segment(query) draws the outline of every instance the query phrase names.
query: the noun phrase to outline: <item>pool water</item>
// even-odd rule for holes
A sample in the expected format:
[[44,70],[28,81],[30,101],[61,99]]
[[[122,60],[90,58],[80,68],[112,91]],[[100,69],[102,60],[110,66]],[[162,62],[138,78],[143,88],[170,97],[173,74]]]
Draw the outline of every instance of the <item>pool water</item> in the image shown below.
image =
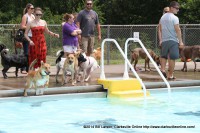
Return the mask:
[[38,100],[41,98],[37,97],[30,100],[29,97],[25,98],[21,98],[21,100],[0,102],[0,133],[94,133],[125,133],[129,132],[144,133],[148,132],[152,133],[159,132],[165,133],[172,132],[179,132],[183,133],[194,132],[200,133],[200,89],[197,88],[193,89],[171,91],[170,99],[167,91],[151,91],[151,97],[146,100],[141,99],[133,100],[123,100],[100,98],[61,98],[57,100],[48,98],[50,100]]

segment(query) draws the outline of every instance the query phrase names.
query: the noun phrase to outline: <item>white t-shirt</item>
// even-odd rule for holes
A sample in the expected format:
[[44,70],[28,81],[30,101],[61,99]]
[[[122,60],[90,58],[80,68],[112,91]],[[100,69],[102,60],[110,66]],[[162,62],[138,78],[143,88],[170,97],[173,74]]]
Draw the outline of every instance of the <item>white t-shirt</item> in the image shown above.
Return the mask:
[[[26,15],[28,19],[27,18],[27,23],[31,22],[33,19],[34,18],[30,18],[32,17],[32,13],[30,17],[28,14],[27,12]],[[32,35],[31,28],[28,33],[28,36],[31,37],[32,37]]]
[[163,42],[167,41],[172,40],[176,42],[179,42],[177,36],[175,29],[174,25],[175,27],[175,25],[179,24],[179,20],[177,16],[176,16],[172,13],[166,13],[161,17],[160,22],[162,29],[162,42]]

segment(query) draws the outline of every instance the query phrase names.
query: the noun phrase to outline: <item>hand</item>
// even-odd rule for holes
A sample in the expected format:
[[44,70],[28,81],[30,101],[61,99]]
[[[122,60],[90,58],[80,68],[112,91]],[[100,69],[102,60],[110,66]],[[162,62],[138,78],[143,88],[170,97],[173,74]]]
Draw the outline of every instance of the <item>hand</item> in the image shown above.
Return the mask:
[[31,41],[33,40],[29,41],[29,43],[32,47],[33,46],[35,45],[33,41]]
[[55,34],[54,33],[55,37],[59,38],[59,34]]
[[179,48],[183,48],[184,46],[184,44],[183,43],[179,43]]

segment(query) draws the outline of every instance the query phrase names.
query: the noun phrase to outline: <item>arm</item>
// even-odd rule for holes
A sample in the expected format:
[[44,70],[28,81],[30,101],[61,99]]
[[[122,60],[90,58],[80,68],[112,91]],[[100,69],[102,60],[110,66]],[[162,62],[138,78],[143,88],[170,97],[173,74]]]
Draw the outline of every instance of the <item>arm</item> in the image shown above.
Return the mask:
[[161,47],[162,41],[162,28],[160,22],[158,25],[158,35],[159,43],[159,47]]
[[101,29],[100,24],[97,24],[98,37],[98,41],[102,40],[101,39]]
[[48,28],[47,24],[45,20],[43,20],[45,24],[45,32],[50,35],[55,37],[59,38],[59,34],[54,33],[48,29]]
[[25,15],[23,15],[20,27],[22,29],[26,29],[27,21],[27,16]]
[[182,35],[181,30],[179,26],[179,24],[178,24],[174,25],[174,27],[177,35],[178,41],[179,39],[179,43],[180,47],[182,45],[184,45],[182,39]]
[[27,40],[28,41],[30,45],[34,45],[33,41],[29,38],[28,33],[30,29],[31,25],[31,23],[29,23],[26,25],[26,29],[24,35]]
[[71,33],[72,36],[76,36],[81,34],[83,32],[79,29],[75,30]]

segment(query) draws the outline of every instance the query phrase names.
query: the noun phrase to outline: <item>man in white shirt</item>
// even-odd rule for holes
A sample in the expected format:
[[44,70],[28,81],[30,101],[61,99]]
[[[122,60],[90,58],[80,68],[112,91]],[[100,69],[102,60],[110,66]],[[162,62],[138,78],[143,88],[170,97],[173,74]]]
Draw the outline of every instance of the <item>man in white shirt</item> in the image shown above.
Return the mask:
[[[168,13],[166,13],[161,17],[159,25],[159,31],[160,29],[159,36],[159,44],[161,47],[161,70],[164,76],[170,80],[175,79],[174,75],[173,75],[175,64],[175,60],[179,58],[179,46],[183,46],[181,31],[179,24],[179,20],[177,16],[173,15],[178,13],[179,9],[180,6],[178,2],[174,1],[172,1],[169,6],[170,9]],[[169,66],[169,70],[168,77],[165,70],[166,68],[167,59],[168,61]]]

